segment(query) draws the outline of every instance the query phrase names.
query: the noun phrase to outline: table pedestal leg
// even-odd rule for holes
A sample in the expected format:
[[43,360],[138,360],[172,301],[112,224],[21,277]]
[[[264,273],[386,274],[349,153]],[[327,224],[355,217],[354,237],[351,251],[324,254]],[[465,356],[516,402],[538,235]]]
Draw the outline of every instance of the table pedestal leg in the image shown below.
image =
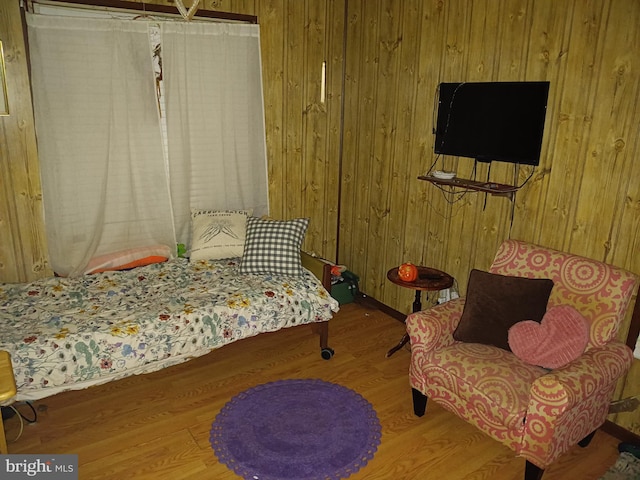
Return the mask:
[[415,299],[412,306],[413,310],[411,311],[414,313],[422,310],[421,299],[421,292],[420,290],[416,290],[415,295]]
[[[392,348],[387,352],[386,357],[387,358],[394,354],[397,351],[403,347],[410,339],[409,334],[405,333],[398,344]],[[412,309],[413,313],[420,311],[422,309],[421,300],[421,290],[416,290],[415,294],[415,298],[414,302],[412,306],[413,310]]]
[[390,357],[392,355],[397,351],[403,347],[409,340],[410,339],[408,334],[406,333],[405,333],[399,343],[388,351],[386,354],[386,358]]

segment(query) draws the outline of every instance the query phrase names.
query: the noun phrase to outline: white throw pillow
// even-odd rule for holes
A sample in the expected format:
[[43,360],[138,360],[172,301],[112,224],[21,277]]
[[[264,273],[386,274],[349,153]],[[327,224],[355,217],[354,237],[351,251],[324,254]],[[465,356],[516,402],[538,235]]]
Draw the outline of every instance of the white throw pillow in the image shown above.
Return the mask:
[[222,211],[198,210],[192,212],[192,235],[190,257],[191,261],[206,260],[216,260],[229,258],[242,257],[245,243],[247,217],[251,213],[244,211]]

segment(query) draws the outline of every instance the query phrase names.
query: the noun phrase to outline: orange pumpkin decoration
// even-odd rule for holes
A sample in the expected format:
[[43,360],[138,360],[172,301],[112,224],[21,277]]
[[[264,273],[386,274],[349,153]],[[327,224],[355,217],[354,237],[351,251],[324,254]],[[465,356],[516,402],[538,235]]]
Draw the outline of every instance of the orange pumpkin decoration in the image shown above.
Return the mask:
[[398,270],[398,275],[401,280],[407,282],[412,282],[416,280],[418,276],[418,270],[416,266],[410,262],[406,262],[401,265]]

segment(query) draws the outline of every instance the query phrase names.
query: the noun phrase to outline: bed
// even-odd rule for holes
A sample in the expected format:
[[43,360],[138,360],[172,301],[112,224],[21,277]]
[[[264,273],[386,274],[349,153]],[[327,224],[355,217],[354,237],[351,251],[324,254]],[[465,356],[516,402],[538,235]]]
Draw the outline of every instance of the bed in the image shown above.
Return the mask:
[[319,335],[322,358],[329,359],[334,353],[328,346],[328,321],[338,309],[338,302],[327,293],[330,286],[330,266],[303,253],[304,274],[300,276],[240,274],[238,259],[193,261],[180,258],[123,271],[111,271],[71,278],[49,278],[26,284],[0,284],[0,349],[10,352],[18,394],[7,402],[36,400],[69,390],[77,390],[132,375],[152,372],[205,354],[232,342],[256,335],[298,325],[311,324]]

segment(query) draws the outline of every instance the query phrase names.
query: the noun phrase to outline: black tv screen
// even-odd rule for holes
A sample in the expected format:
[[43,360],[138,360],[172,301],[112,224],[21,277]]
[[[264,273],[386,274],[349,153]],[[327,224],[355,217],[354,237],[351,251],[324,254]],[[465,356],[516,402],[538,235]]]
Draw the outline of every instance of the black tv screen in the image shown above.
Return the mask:
[[486,162],[495,161],[533,165],[539,165],[549,87],[549,82],[493,82],[441,83],[439,87],[439,93],[434,152],[440,154],[467,157]]

